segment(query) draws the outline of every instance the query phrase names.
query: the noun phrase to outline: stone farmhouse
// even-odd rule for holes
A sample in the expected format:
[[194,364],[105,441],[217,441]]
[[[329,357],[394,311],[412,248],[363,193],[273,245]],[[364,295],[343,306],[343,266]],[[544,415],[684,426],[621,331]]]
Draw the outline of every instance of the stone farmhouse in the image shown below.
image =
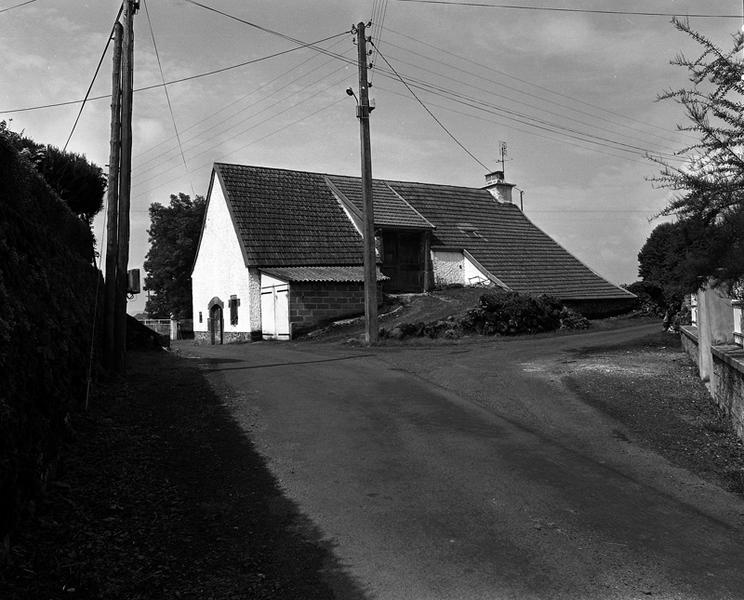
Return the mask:
[[[215,163],[211,176],[206,212],[192,275],[194,334],[200,342],[219,343],[267,338],[284,339],[336,319],[363,313],[362,204],[360,178],[244,165]],[[587,315],[610,314],[625,309],[635,296],[602,278],[533,224],[512,201],[512,184],[504,182],[502,172],[488,174],[484,188],[382,180],[373,182],[374,214],[380,290],[392,293],[421,293],[446,284],[481,285],[533,294],[550,294]]]

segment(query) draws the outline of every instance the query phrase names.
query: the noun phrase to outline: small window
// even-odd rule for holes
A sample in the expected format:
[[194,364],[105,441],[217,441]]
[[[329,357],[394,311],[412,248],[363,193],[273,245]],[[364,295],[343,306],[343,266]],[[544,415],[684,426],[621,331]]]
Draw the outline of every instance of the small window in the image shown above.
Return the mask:
[[198,314],[198,322],[201,323],[203,322],[203,316],[201,310]]
[[230,318],[230,322],[233,326],[238,324],[238,306],[240,305],[240,301],[235,295],[231,295],[229,302]]

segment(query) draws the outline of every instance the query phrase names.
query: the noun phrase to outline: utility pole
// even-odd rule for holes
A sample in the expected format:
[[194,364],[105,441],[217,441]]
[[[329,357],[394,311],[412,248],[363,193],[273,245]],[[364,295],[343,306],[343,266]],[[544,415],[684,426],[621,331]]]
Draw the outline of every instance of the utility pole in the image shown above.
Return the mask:
[[115,309],[115,345],[117,370],[123,372],[125,368],[126,336],[127,273],[129,253],[130,225],[131,160],[132,150],[132,117],[134,54],[134,16],[139,6],[138,0],[123,0],[123,36],[121,69],[122,73],[121,126],[121,149],[119,183],[118,250],[117,272],[116,277],[117,287]]
[[115,334],[116,329],[115,308],[117,294],[118,232],[118,206],[121,118],[121,80],[122,24],[117,22],[114,29],[114,39],[112,85],[110,149],[108,180],[107,235],[105,273],[104,330],[104,362],[110,370],[117,366],[116,357]]
[[367,40],[365,24],[361,21],[356,27],[358,51],[359,85],[359,103],[357,107],[357,115],[360,123],[362,190],[364,220],[363,228],[364,264],[364,292],[366,325],[365,338],[366,344],[375,344],[378,339],[377,312],[377,291],[375,237],[373,199],[369,116],[371,111],[369,104],[367,67],[368,55],[366,47]]

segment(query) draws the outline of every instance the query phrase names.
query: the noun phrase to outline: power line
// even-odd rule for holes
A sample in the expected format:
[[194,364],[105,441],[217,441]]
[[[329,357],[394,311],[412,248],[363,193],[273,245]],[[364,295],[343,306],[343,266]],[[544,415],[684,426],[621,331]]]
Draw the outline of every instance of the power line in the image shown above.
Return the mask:
[[[321,92],[338,85],[342,80],[333,82],[309,95],[306,93],[296,102],[284,108],[278,112],[256,124],[250,126],[234,133],[229,137],[204,148],[202,151],[192,157],[192,160],[199,156],[209,153],[212,149],[240,136],[251,130],[256,128],[279,116],[292,110],[298,106],[306,104],[309,98],[313,98]],[[157,168],[159,166],[157,163],[144,170],[137,173],[138,179],[135,185],[140,186],[157,179],[163,173],[160,173],[144,180],[139,179],[140,176]],[[252,115],[248,118],[255,118],[265,111],[273,108],[280,102],[276,102],[261,111]],[[325,76],[325,79],[334,75],[335,72]],[[173,168],[168,169],[168,171],[172,170]]]
[[740,15],[720,14],[684,13],[649,12],[594,9],[585,9],[558,7],[526,6],[502,4],[492,4],[476,2],[457,2],[449,0],[396,0],[401,2],[447,5],[501,9],[558,12],[613,15],[647,16],[654,17],[677,17],[700,18],[740,18]]
[[[282,100],[277,101],[270,105],[258,111],[253,113],[246,118],[236,123],[231,124],[228,128],[220,132],[213,133],[210,139],[215,139],[216,135],[229,131],[233,134],[226,139],[206,147],[199,153],[193,156],[192,160],[197,157],[205,154],[220,144],[235,138],[249,131],[258,127],[306,102],[309,97],[313,97],[319,93],[319,90],[308,96],[308,88],[304,88],[302,97],[298,101],[266,118],[262,119],[259,123],[251,125],[238,131],[235,131],[236,126],[241,123],[255,119],[263,113],[272,109],[278,105]],[[157,160],[151,161],[147,167],[137,172],[138,177],[139,177],[158,168],[163,163]],[[317,81],[321,81],[334,75],[341,69],[337,69]],[[330,86],[326,86],[323,90],[327,89],[339,83],[334,81]],[[138,185],[145,182],[137,181]],[[197,135],[190,139],[197,139]],[[145,180],[147,182],[156,177]],[[200,149],[204,145],[199,145]]]
[[[376,27],[377,35],[377,45],[381,45],[385,19],[388,6],[388,0],[375,0],[375,6],[377,7],[377,11],[373,10],[373,15],[370,22],[372,26]],[[370,86],[374,77],[374,65],[376,61],[372,60],[369,66],[371,72],[369,78]]]
[[26,0],[26,1],[12,6],[1,9],[0,8],[0,13],[3,13],[20,7],[25,6],[37,1],[38,0]]
[[437,86],[427,84],[417,86],[421,89],[428,89],[434,93],[458,99],[464,104],[475,108],[479,105],[490,109],[498,114],[508,115],[509,119],[535,127],[545,126],[558,133],[566,131],[565,135],[571,134],[578,135],[612,144],[619,149],[642,152],[662,156],[673,160],[674,155],[654,151],[634,144],[630,144],[599,135],[589,133],[542,119],[520,112],[508,109]]
[[[175,133],[183,164],[186,171],[188,174],[188,167],[183,150],[180,136],[176,122],[167,86],[165,83],[165,78],[152,24],[146,0],[142,0],[152,40],[157,62],[163,83],[163,87]],[[192,195],[195,196],[192,182]]]
[[[651,136],[667,143],[677,144],[677,141],[653,132],[648,131],[649,128],[655,128],[670,134],[668,130],[653,124],[646,124],[644,129],[610,119],[604,115],[600,116],[576,107],[570,104],[553,101],[549,101],[542,96],[528,92],[494,79],[489,79],[479,74],[447,62],[393,43],[389,41],[387,43],[391,46],[440,65],[450,66],[460,72],[477,78],[497,86],[505,88],[514,92],[542,102],[549,102],[551,106],[559,107],[592,119],[601,120],[605,123],[611,124],[617,127],[624,128]],[[633,119],[598,106],[593,105],[560,93],[552,91],[547,88],[520,79],[498,70],[446,51],[433,45],[399,34],[446,53],[498,74],[507,76],[529,85],[543,89],[549,92],[572,100],[573,104],[579,103],[586,104],[609,114],[613,114],[630,121],[637,121]],[[523,101],[515,99],[509,96],[499,95],[502,97],[521,104],[525,104]],[[590,125],[595,127],[623,135],[630,135],[613,131],[598,125]],[[546,109],[531,105],[527,105],[537,109],[551,112]],[[576,120],[559,113],[551,113],[573,120]],[[429,71],[422,67],[415,65],[418,68]],[[438,75],[445,76],[438,73]]]
[[83,100],[69,135],[68,136],[63,148],[63,152],[66,151],[68,145],[76,129],[78,123],[97,77],[113,36],[115,27],[121,16],[123,9],[123,5],[122,3],[113,24],[111,31],[108,37],[102,54],[99,60],[92,79]]
[[[288,123],[277,129],[272,131],[261,137],[253,140],[236,149],[221,155],[205,163],[199,165],[193,169],[203,168],[211,165],[215,162],[226,159],[228,157],[251,145],[259,142],[301,122],[306,120],[347,100],[345,96],[344,97],[334,101],[321,108],[316,110],[309,114]],[[159,189],[170,183],[177,180],[179,178],[172,178],[152,189]],[[142,198],[147,194],[143,193],[136,196],[135,199]],[[143,211],[134,211],[137,212],[145,212]]]
[[[282,78],[305,65],[309,62],[314,60],[318,55],[313,53],[313,55],[278,75],[272,79],[262,84],[248,93],[234,100],[211,112],[209,116],[193,123],[180,132],[185,133],[212,119],[229,108],[251,96],[253,96]],[[275,90],[271,94],[248,105],[234,113],[213,124],[211,127],[227,122],[231,118],[253,106],[276,94],[280,90]],[[175,138],[170,137],[138,153],[137,158],[139,161],[144,156]],[[327,61],[305,72],[298,78],[294,80],[296,82],[310,75],[319,69],[327,65],[331,61]],[[342,40],[337,40],[331,47],[338,45]],[[189,141],[197,136],[193,136],[191,138],[187,138],[183,141]]]
[[[296,51],[301,49],[310,47],[316,50],[320,50],[316,45],[338,37],[348,35],[348,31],[344,31],[310,43],[305,43],[299,46],[258,58],[253,59],[229,66],[176,79],[163,83],[149,85],[134,89],[133,92],[141,92],[159,88],[165,85],[171,85],[217,74],[264,61]],[[7,110],[0,110],[0,114],[23,112],[53,108],[77,104],[83,102],[83,100],[72,100]],[[92,101],[105,99],[111,97],[109,94],[87,98]],[[323,53],[336,57],[339,56],[323,50]]]
[[[669,133],[667,129],[654,124],[642,121],[586,101],[557,91],[542,85],[534,83],[488,65],[478,62],[466,57],[447,50],[439,46],[418,39],[390,28],[386,30],[402,37],[464,61],[492,72],[527,85],[569,100],[574,103],[578,103],[641,125],[647,128],[652,128]],[[516,88],[508,88],[518,91]],[[605,117],[594,117],[597,118],[607,118]]]
[[[598,140],[598,145],[608,145],[602,142],[607,142],[617,149],[633,152],[637,151],[660,155],[664,153],[653,152],[649,149],[581,131],[546,121],[517,111],[506,109],[450,89],[408,76],[410,83],[403,82],[409,90],[412,87],[432,93],[477,109],[504,115],[510,120],[555,133],[578,139],[577,135]],[[385,77],[393,78],[389,72],[381,71]],[[395,75],[400,78],[396,71]]]
[[411,94],[425,110],[455,143],[470,156],[470,157],[487,171],[491,170],[483,163],[456,138],[432,112],[423,102],[408,84],[394,68],[380,51],[372,43],[373,47],[375,47],[379,55],[400,81],[407,88]]
[[[520,104],[520,106],[531,108],[541,112],[574,122],[587,127],[591,127],[614,135],[618,135],[627,137],[631,137],[630,135],[599,125],[587,123],[586,121],[577,119],[561,113],[516,99],[512,97],[494,92],[476,85],[415,64],[398,59],[398,62],[455,82],[503,99]],[[476,76],[476,74],[464,71],[462,72]],[[534,95],[526,94],[531,97],[535,97]],[[490,82],[497,85],[497,82]],[[527,114],[522,116],[528,117]],[[389,45],[395,46],[393,43]]]
[[[642,160],[631,156],[641,156],[637,153],[618,149],[629,153],[625,155],[616,154],[602,149],[602,147],[590,147],[583,144],[597,144],[589,140],[575,140],[580,143],[567,141],[566,136],[560,137],[551,136],[514,126],[513,124],[506,125],[519,132],[586,150],[586,149],[626,161],[635,162],[641,164],[648,164],[648,159]],[[488,118],[465,112],[441,104],[429,103],[429,105],[473,119],[492,124],[494,124],[494,118]],[[388,89],[383,86],[377,88],[401,97],[409,98],[407,95]],[[474,107],[477,110],[482,110],[490,114],[496,114],[491,111]],[[494,115],[503,119],[504,117],[500,115]],[[563,135],[558,132],[552,132],[558,135]]]

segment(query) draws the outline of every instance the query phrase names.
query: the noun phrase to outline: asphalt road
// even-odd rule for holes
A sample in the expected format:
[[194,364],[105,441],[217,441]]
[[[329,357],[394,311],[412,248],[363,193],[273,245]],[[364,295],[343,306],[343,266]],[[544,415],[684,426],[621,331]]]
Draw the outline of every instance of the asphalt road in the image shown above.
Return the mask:
[[628,599],[632,598],[697,599],[744,598],[744,501],[671,466],[656,454],[618,443],[611,434],[613,423],[563,388],[556,370],[572,348],[600,346],[649,333],[647,326],[629,330],[562,337],[485,342],[426,348],[393,347],[369,349],[319,344],[268,343],[184,349],[199,361],[213,386],[223,394],[237,421],[261,451],[289,497],[325,535],[348,572],[369,598],[392,599]]

